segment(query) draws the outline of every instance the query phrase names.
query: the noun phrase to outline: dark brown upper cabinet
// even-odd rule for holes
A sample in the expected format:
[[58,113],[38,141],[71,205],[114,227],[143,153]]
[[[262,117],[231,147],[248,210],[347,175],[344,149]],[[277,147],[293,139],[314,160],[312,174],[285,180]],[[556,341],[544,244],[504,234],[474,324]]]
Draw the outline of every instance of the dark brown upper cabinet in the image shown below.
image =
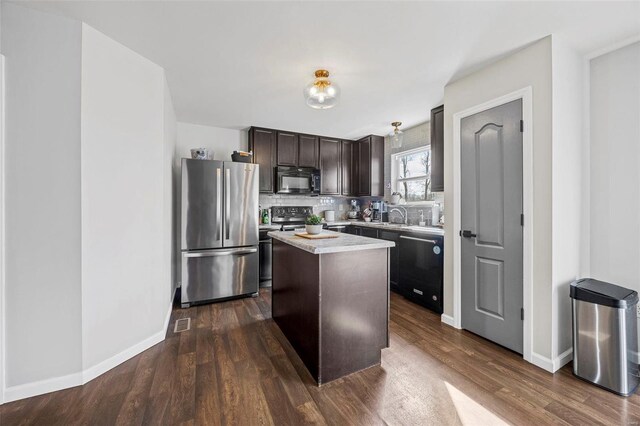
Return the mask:
[[357,144],[355,141],[343,140],[341,143],[341,162],[342,166],[341,177],[341,194],[343,195],[352,196],[356,194],[357,172]]
[[249,131],[248,143],[249,145],[249,150],[253,152],[253,162],[259,165],[259,191],[266,193],[274,193],[274,168],[276,164],[276,131],[268,129],[258,128],[252,127]]
[[358,196],[384,196],[384,138],[381,136],[371,135],[357,141],[357,174],[358,178],[357,191]]
[[321,195],[341,195],[341,177],[342,173],[341,158],[341,141],[337,139],[325,138],[321,137],[319,140],[319,150],[320,156],[319,167],[321,175]]
[[282,166],[297,166],[298,158],[298,135],[295,133],[277,131],[277,165]]
[[298,154],[297,167],[309,167],[318,168],[319,143],[319,139],[317,136],[300,134],[298,137]]
[[430,174],[431,180],[431,192],[440,192],[444,191],[444,104],[431,110],[431,119],[430,130],[431,140],[430,144],[431,154],[431,170]]

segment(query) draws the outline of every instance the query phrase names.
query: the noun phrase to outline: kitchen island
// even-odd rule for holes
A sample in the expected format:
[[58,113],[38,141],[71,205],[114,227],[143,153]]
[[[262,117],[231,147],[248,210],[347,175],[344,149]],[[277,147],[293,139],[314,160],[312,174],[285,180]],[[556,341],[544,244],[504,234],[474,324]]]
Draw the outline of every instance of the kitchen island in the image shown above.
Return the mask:
[[338,238],[311,240],[296,236],[294,232],[273,231],[269,233],[273,240],[272,317],[298,354],[318,385],[329,382],[380,363],[382,349],[388,346],[389,304],[389,249],[394,246],[394,242],[327,231],[322,232],[336,234]]

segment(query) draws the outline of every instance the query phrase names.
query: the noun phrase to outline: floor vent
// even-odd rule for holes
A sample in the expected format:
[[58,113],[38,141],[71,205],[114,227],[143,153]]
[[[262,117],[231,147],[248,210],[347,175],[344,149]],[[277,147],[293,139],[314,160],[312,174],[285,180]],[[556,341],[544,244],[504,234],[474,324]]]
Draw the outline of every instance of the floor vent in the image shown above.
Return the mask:
[[174,333],[177,333],[190,330],[191,320],[190,318],[183,318],[179,319],[175,322]]

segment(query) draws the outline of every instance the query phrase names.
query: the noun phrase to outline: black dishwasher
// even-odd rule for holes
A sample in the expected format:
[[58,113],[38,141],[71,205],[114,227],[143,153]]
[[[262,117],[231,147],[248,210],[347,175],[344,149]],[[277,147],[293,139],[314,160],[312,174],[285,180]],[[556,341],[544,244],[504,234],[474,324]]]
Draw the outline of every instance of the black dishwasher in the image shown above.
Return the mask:
[[443,313],[443,236],[428,234],[402,234],[399,238],[400,260],[400,275],[399,284],[401,292],[405,297],[440,314]]

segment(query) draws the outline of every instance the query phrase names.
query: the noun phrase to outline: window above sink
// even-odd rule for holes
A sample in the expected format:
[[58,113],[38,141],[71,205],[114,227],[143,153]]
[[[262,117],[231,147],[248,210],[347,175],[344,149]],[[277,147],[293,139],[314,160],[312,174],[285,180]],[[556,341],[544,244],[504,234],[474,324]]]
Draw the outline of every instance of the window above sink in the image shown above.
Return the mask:
[[418,148],[397,153],[391,156],[391,177],[392,191],[400,193],[407,204],[431,204],[436,198],[436,194],[431,192],[431,181],[430,177],[431,169],[431,153],[430,146],[426,145]]

